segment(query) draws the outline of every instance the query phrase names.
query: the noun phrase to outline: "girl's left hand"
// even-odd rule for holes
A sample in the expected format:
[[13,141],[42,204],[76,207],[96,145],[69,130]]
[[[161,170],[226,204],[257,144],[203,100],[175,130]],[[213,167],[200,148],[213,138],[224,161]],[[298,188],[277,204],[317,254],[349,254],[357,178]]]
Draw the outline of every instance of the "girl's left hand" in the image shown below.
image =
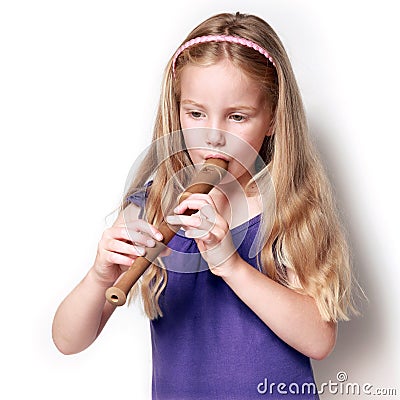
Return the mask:
[[[171,225],[181,226],[185,231],[185,236],[189,238],[194,238],[203,257],[208,264],[212,273],[219,276],[224,274],[235,265],[235,261],[239,256],[233,244],[227,221],[218,213],[215,205],[211,197],[207,194],[193,194],[174,209],[175,215],[166,217],[166,222]],[[188,209],[199,211],[191,215],[182,215]]]

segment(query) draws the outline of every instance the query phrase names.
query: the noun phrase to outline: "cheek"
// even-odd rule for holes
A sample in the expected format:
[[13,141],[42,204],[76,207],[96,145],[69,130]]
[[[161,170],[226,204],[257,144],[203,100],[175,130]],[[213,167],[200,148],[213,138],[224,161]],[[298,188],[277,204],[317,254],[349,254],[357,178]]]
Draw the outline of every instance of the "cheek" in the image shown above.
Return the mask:
[[182,131],[186,147],[189,150],[194,149],[200,147],[204,147],[206,133],[204,129],[187,126],[182,126]]
[[230,143],[231,143],[230,152],[234,159],[241,165],[240,169],[245,169],[248,171],[252,171],[254,167],[254,163],[259,156],[259,152],[265,138],[265,133],[266,133],[263,129],[259,129],[257,133],[254,130],[242,131],[236,135],[232,135]]
[[182,126],[182,130],[185,146],[189,154],[191,159],[194,164],[202,163],[203,161],[202,153],[204,153],[206,130],[199,128],[193,128],[186,126]]
[[264,140],[266,131],[262,130],[258,130],[251,129],[244,131],[237,134],[234,141],[235,145],[235,153],[246,156],[249,156],[249,154],[258,154]]
[[266,137],[265,134],[262,135],[258,137],[249,144],[254,148],[257,153],[258,154],[261,148],[265,138]]
[[180,112],[180,122],[185,144],[186,149],[188,150],[192,160],[195,153],[194,148],[199,147],[201,142],[200,139],[200,135],[195,130],[193,125],[190,120],[184,112]]
[[251,130],[247,131],[243,136],[243,140],[247,142],[258,154],[261,148],[266,136],[268,133],[270,125],[270,120],[264,120],[264,119],[259,121],[253,126]]
[[180,124],[182,129],[188,129],[192,128],[201,127],[204,123],[200,122],[202,121],[197,121],[192,118],[184,111],[181,111],[180,114]]
[[185,118],[183,117],[185,117],[183,113],[181,112],[183,111],[180,111],[179,116],[180,124],[182,129],[184,129],[186,124]]

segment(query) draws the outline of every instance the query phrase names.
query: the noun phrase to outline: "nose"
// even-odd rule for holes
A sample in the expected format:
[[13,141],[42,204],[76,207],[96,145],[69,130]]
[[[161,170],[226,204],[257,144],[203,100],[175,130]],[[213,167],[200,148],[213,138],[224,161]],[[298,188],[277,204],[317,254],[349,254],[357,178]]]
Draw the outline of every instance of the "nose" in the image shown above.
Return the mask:
[[220,146],[224,146],[226,141],[225,140],[225,136],[223,131],[218,129],[207,129],[207,133],[206,140],[207,145],[215,147]]

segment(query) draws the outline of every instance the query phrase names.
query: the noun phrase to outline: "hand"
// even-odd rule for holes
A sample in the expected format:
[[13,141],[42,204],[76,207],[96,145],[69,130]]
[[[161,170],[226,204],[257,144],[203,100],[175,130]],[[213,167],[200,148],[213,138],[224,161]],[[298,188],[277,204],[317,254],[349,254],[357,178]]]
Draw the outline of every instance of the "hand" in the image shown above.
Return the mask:
[[[174,209],[175,215],[166,217],[166,222],[172,225],[182,226],[185,231],[185,236],[189,238],[194,238],[203,257],[207,262],[211,271],[216,275],[222,276],[226,271],[226,269],[231,269],[239,256],[233,244],[227,221],[217,212],[216,207],[211,197],[207,194],[193,194]],[[183,214],[187,209],[198,210],[198,212],[189,216]]]
[[162,240],[162,235],[157,228],[141,219],[137,219],[128,223],[120,222],[105,230],[98,245],[97,254],[93,268],[100,282],[108,286],[114,284],[118,277],[129,268],[137,257],[145,255],[146,251],[146,247],[154,247],[157,240]]

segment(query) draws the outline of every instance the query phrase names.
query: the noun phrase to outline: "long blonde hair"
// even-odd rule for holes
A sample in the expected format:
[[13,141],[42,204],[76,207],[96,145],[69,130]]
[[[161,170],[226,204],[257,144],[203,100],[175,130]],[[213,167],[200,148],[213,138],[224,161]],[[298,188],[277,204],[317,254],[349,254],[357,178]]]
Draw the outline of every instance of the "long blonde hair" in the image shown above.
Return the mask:
[[[159,195],[175,173],[192,164],[186,152],[174,152],[174,144],[169,139],[170,132],[180,132],[179,107],[181,70],[188,64],[209,65],[226,58],[250,77],[259,82],[274,110],[273,135],[265,139],[260,154],[266,165],[249,183],[256,181],[263,188],[262,182],[271,177],[275,187],[276,203],[275,217],[271,229],[262,217],[259,230],[264,244],[259,259],[260,269],[272,279],[291,289],[314,298],[323,319],[327,321],[348,320],[351,312],[356,312],[352,299],[352,278],[347,241],[337,212],[330,185],[316,151],[309,137],[303,105],[297,84],[286,52],[278,36],[265,21],[253,15],[222,13],[209,18],[194,29],[183,42],[204,35],[232,35],[251,40],[267,50],[274,60],[275,67],[265,57],[254,50],[238,44],[214,42],[197,44],[183,51],[176,61],[176,76],[172,72],[172,56],[165,70],[157,116],[152,140],[164,143],[152,149],[142,163],[121,207],[123,210],[128,204],[127,197],[144,186],[146,177],[153,175],[153,180],[146,203],[146,220],[157,226],[163,218]],[[140,283],[144,309],[150,320],[163,315],[157,300],[167,284],[168,271],[153,264],[144,275]],[[291,269],[297,277],[297,284],[293,285],[288,279],[287,269]],[[176,199],[176,194],[172,192],[163,201],[171,205]],[[135,287],[132,293],[138,293]]]

